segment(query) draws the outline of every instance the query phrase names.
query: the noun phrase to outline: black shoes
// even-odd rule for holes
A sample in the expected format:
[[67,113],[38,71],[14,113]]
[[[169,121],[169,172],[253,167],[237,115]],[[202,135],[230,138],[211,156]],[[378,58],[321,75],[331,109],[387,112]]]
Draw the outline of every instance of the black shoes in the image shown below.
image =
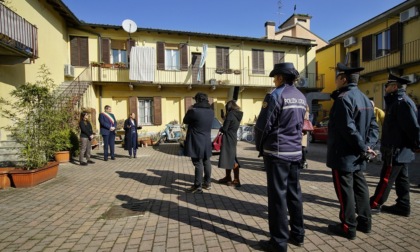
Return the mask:
[[208,183],[203,183],[202,188],[206,190],[210,190],[212,188],[211,183],[206,184]]
[[260,240],[259,243],[260,248],[264,251],[272,252],[276,252],[279,251],[278,246],[279,245],[275,244],[272,240]]
[[86,166],[89,165],[85,162],[80,162],[80,165],[82,166]]
[[95,162],[90,160],[88,160],[87,163],[90,164],[95,164]]
[[328,230],[332,233],[338,236],[340,236],[346,238],[350,240],[354,240],[356,237],[356,232],[354,231],[344,231],[341,223],[337,224],[332,224],[328,225]]
[[371,226],[361,225],[357,225],[356,230],[367,234],[371,233]]
[[391,206],[383,206],[381,207],[381,211],[387,213],[396,215],[400,216],[409,217],[410,215],[410,209],[407,209],[403,207],[397,205],[393,205]]
[[191,187],[186,189],[186,192],[197,194],[202,194],[203,192],[201,188],[197,186],[194,185],[192,186]]
[[115,157],[111,157],[111,160],[115,160]]
[[382,205],[379,205],[375,208],[371,208],[371,214],[377,214],[381,212]]
[[299,238],[292,236],[290,236],[288,242],[289,243],[299,247],[302,247],[304,244],[304,238]]

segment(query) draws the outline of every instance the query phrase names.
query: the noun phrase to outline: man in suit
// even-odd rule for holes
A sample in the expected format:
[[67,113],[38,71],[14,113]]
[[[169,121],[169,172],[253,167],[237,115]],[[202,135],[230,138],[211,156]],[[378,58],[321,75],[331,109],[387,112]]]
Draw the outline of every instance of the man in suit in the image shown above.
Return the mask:
[[115,135],[116,137],[115,130],[117,125],[117,121],[114,116],[115,115],[110,112],[112,111],[111,106],[107,105],[106,105],[104,109],[105,111],[100,114],[98,119],[100,124],[100,134],[102,135],[104,144],[104,161],[108,161],[108,149],[109,147],[111,158],[111,160],[115,160]]

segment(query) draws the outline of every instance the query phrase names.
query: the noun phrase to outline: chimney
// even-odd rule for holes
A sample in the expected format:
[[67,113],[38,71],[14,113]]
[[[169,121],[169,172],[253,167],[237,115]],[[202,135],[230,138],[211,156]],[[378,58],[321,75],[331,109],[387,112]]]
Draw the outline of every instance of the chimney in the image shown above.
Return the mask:
[[268,39],[275,39],[275,22],[269,21],[265,23],[266,37]]

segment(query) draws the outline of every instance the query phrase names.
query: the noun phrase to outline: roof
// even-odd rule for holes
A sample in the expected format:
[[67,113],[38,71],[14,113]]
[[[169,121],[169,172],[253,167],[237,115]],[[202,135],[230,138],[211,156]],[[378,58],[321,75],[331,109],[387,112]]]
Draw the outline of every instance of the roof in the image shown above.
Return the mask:
[[291,19],[296,16],[299,17],[303,17],[311,19],[312,17],[310,15],[306,14],[294,14],[296,13],[293,14],[286,20],[281,24],[277,27],[280,29],[281,29],[283,25],[289,21]]
[[[282,41],[263,38],[258,38],[238,36],[220,34],[204,33],[184,31],[171,30],[148,28],[142,28],[138,27],[137,32],[149,32],[164,33],[174,35],[174,34],[190,36],[204,37],[209,38],[238,40],[243,41],[268,43],[275,44],[307,46],[312,47],[317,45],[308,40]],[[80,21],[66,5],[60,0],[46,0],[66,21],[69,26],[77,28],[99,28],[108,29],[123,30],[122,25],[97,24],[91,23],[87,23]]]
[[399,15],[400,12],[403,11],[408,8],[419,4],[420,2],[419,0],[407,0],[402,3],[376,16],[357,26],[329,40],[330,43],[335,43],[340,42],[348,37],[353,35],[363,29],[374,26],[389,19],[389,17],[395,15]]

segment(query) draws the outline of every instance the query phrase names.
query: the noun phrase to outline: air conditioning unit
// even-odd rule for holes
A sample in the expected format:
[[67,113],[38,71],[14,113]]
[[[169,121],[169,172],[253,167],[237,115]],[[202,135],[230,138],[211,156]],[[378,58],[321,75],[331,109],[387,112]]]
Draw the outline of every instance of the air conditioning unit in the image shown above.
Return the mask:
[[409,20],[419,15],[418,9],[417,6],[414,6],[400,13],[400,22],[404,22]]
[[300,87],[308,87],[308,79],[304,77],[302,77],[298,79],[297,82],[297,86]]
[[412,84],[416,82],[417,82],[417,76],[414,74],[408,74],[410,75],[405,75],[400,77],[408,80],[411,82],[408,84]]
[[348,47],[357,43],[357,42],[356,38],[352,36],[353,37],[350,37],[344,40],[344,47]]
[[65,77],[74,77],[74,68],[73,66],[69,64],[65,64],[64,69],[64,73]]

